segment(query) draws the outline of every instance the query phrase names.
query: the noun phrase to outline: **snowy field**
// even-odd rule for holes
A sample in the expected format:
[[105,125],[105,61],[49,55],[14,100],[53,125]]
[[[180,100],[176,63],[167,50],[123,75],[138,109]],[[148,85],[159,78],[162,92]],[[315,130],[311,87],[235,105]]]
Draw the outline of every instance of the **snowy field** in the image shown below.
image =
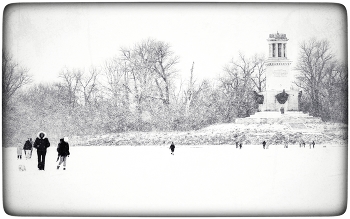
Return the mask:
[[[293,145],[286,149],[281,146],[272,146],[266,151],[259,145],[244,145],[242,149],[237,149],[233,146],[176,146],[175,155],[171,155],[168,146],[162,146],[74,147],[70,147],[71,155],[67,160],[67,170],[56,170],[56,146],[51,146],[47,152],[45,171],[37,170],[37,157],[35,152],[31,160],[17,160],[16,148],[3,148],[3,199],[5,211],[10,215],[33,216],[310,216],[341,215],[347,206],[347,147],[316,145],[315,149],[303,148]],[[19,171],[18,167],[21,163],[26,166],[26,171]]]

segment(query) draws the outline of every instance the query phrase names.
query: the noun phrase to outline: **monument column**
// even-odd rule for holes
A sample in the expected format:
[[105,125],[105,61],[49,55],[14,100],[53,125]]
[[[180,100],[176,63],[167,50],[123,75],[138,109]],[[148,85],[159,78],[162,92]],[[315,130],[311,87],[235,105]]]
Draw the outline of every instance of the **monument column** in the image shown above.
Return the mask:
[[284,46],[284,50],[285,56],[287,59],[287,44],[285,42]]
[[273,57],[278,57],[278,43],[275,43],[275,56]]
[[284,45],[286,44],[282,43],[281,46],[281,57],[285,57],[284,49]]

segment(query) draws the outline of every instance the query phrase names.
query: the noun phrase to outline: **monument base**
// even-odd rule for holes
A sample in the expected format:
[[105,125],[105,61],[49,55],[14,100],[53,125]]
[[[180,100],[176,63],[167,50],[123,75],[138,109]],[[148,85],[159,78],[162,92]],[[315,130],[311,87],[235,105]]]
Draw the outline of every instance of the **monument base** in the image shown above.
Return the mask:
[[320,118],[311,116],[300,111],[288,111],[283,114],[280,113],[282,112],[270,111],[267,111],[263,112],[258,112],[253,115],[250,116],[245,118],[237,118],[234,123],[241,124],[280,124],[299,123],[321,123],[322,121]]
[[286,90],[284,91],[288,94],[288,98],[287,101],[283,104],[279,103],[276,98],[276,95],[282,92],[284,92],[280,90],[271,90],[258,93],[264,96],[264,102],[263,104],[259,104],[259,111],[262,112],[269,111],[276,112],[280,112],[280,109],[283,108],[284,112],[291,111],[297,111],[299,110],[298,101],[298,96],[299,92],[294,90]]

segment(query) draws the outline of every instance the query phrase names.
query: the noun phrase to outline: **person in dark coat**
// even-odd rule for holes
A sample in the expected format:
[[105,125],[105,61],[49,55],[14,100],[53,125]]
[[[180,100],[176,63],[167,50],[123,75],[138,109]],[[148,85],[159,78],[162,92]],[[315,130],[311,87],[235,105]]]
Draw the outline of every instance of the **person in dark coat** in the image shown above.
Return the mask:
[[29,140],[31,140],[29,137],[28,139],[25,143],[23,149],[24,150],[26,159],[29,159],[31,156],[32,146],[32,142]]
[[262,143],[263,145],[263,149],[265,149],[266,143],[265,139]]
[[239,143],[239,147],[241,150],[242,146],[242,143]]
[[61,164],[63,163],[63,170],[66,170],[66,162],[67,156],[69,156],[70,155],[69,148],[68,138],[66,137],[62,139],[60,139],[60,144],[59,142],[57,150],[59,159],[59,163],[57,167],[57,171],[59,169]]
[[312,140],[312,146],[314,149],[315,144],[314,140],[313,142]]
[[37,150],[38,160],[38,166],[39,170],[44,170],[45,168],[45,158],[47,150],[47,148],[51,145],[47,137],[46,139],[46,133],[42,131],[41,130],[38,134],[38,136],[35,141],[34,144],[34,148],[38,149]]
[[175,146],[173,142],[172,142],[170,146],[172,156],[173,155],[174,155]]

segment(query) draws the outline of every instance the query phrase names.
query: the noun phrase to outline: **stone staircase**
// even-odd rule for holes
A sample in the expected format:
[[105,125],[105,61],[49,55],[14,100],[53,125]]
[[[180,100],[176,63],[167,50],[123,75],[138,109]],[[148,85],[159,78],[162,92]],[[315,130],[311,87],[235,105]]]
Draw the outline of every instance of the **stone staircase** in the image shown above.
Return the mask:
[[[272,112],[258,112],[253,115],[250,116],[245,118],[239,118],[235,120],[236,125],[237,124],[287,124],[285,125],[292,124],[288,126],[293,129],[294,128],[298,127],[298,129],[305,129],[308,127],[304,124],[311,123],[322,123],[322,120],[320,118],[314,117],[299,111],[289,111],[282,114],[279,112],[274,112],[270,111]],[[301,124],[299,125],[296,124]]]
[[[279,132],[285,135],[294,136],[294,142],[298,138],[309,139],[322,139],[328,136],[324,136],[324,130],[321,124],[323,123],[321,119],[316,117],[311,116],[302,112],[296,111],[290,111],[283,114],[279,112],[258,112],[255,114],[245,118],[240,118],[236,119],[235,123],[244,126],[248,129],[253,129],[246,132],[249,133],[248,139],[252,142],[258,142],[262,139],[271,139],[275,134]],[[264,127],[262,131],[255,132],[253,131],[254,127]]]

